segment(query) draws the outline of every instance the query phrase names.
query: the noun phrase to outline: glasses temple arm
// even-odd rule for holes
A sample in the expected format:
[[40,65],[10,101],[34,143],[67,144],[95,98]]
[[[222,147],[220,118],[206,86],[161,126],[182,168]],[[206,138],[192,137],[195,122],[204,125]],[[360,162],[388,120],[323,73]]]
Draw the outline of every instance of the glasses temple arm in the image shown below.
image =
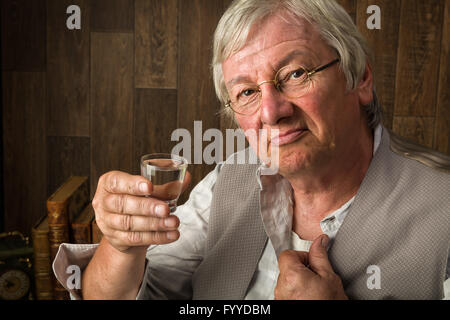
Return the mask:
[[314,74],[315,73],[322,71],[327,68],[331,66],[340,61],[340,59],[338,58],[334,60],[327,64],[309,72],[308,75],[310,75],[310,76]]

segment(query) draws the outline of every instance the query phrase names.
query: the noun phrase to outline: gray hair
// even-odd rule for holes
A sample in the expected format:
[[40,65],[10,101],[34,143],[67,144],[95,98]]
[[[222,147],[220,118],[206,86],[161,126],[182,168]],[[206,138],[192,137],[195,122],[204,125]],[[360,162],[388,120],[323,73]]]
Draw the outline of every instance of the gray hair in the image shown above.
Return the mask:
[[[244,46],[251,28],[254,24],[280,11],[287,11],[295,17],[304,19],[315,27],[329,46],[335,50],[340,59],[340,67],[346,78],[348,90],[353,90],[362,79],[364,75],[367,61],[371,61],[371,53],[365,40],[359,32],[347,12],[333,0],[235,0],[226,11],[219,22],[214,35],[212,70],[216,94],[223,105],[228,101],[228,94],[225,84],[222,69],[222,63],[233,54],[237,52]],[[364,105],[369,127],[373,129],[381,122],[381,109],[374,88],[373,91],[373,100],[368,106]],[[233,116],[232,111],[224,107],[223,112],[229,116]]]

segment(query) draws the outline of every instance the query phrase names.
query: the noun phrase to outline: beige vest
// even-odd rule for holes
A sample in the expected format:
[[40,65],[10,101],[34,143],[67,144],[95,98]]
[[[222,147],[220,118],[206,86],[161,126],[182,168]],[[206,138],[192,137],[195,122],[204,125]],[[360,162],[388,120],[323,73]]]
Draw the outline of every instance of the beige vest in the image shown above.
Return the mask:
[[[450,240],[450,176],[436,167],[448,168],[449,158],[404,142],[384,128],[381,144],[371,163],[365,178],[329,252],[329,257],[335,271],[342,279],[345,291],[351,299],[443,299],[443,283],[445,279]],[[258,165],[225,165],[222,169],[215,186],[211,209],[205,256],[192,278],[193,299],[244,299],[267,240],[260,214],[259,196],[260,192],[255,172]],[[371,266],[379,273],[379,283],[371,276],[375,275]],[[374,284],[380,284],[378,290]]]

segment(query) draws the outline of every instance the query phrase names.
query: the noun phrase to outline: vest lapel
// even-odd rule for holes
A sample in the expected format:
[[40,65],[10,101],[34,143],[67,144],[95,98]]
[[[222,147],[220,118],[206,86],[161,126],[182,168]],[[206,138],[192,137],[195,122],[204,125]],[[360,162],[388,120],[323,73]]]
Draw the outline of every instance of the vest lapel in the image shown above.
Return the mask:
[[223,165],[220,176],[215,185],[210,217],[205,258],[193,276],[193,299],[243,299],[253,276],[266,243],[267,237],[261,220],[259,200],[260,189],[256,180],[256,170],[259,165]]
[[329,251],[329,258],[335,272],[341,277],[346,293],[350,298],[363,299],[420,299],[441,298],[442,276],[445,272],[448,240],[444,240],[448,225],[439,211],[432,206],[433,197],[440,198],[439,194],[434,191],[427,193],[425,188],[419,186],[428,178],[422,175],[424,171],[419,164],[411,160],[405,160],[390,151],[390,141],[388,131],[384,129],[381,144],[373,159],[352,205]]

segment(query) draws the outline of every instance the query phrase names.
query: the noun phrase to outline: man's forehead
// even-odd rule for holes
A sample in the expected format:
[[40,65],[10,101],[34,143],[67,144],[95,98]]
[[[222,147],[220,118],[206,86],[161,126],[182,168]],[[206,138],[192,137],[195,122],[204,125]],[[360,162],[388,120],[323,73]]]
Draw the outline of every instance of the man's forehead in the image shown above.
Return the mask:
[[285,14],[275,14],[252,26],[244,46],[237,52],[232,55],[229,59],[236,61],[240,61],[249,56],[263,53],[267,48],[272,48],[293,42],[311,43],[318,38],[318,34],[314,27],[308,22],[305,19],[293,17]]

